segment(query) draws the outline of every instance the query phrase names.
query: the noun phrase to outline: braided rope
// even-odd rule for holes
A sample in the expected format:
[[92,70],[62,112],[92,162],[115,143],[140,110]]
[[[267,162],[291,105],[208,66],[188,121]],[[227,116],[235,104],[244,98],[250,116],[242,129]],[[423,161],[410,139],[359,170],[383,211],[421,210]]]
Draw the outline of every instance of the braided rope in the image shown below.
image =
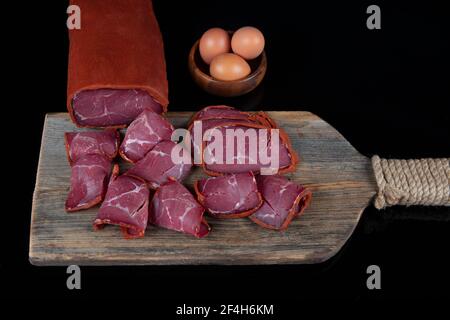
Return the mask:
[[393,205],[423,205],[450,206],[450,158],[441,158],[433,159],[429,158],[412,160],[382,159],[376,155],[372,157],[372,164],[378,188],[378,192],[376,196],[374,204],[377,209],[381,209]]

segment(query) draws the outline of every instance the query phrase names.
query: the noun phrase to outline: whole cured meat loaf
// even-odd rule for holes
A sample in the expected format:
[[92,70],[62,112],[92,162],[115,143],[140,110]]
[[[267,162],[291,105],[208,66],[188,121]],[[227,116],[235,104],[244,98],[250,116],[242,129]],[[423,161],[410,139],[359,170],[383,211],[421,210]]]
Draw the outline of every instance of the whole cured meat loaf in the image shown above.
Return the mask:
[[213,217],[222,218],[239,218],[249,216],[259,208],[263,202],[261,195],[258,191],[255,177],[251,171],[246,173],[233,174],[217,177],[213,177],[196,181],[194,185],[197,195],[199,201]]
[[311,192],[307,189],[290,181],[285,177],[278,175],[271,176],[257,176],[258,189],[262,194],[264,201],[263,205],[253,214],[249,218],[256,223],[266,228],[277,230],[283,230],[288,227],[292,219],[302,214],[311,201]]
[[69,132],[65,133],[65,142],[67,155],[69,163],[71,163],[88,154],[95,154],[104,156],[108,159],[111,160],[117,156],[120,137],[118,132],[115,130],[105,130],[103,131],[73,132]]
[[72,119],[77,126],[88,127],[123,127],[127,125],[146,108],[159,113],[166,111],[168,103],[168,88],[162,36],[154,13],[151,0],[116,0],[112,1],[70,0],[71,4],[79,6],[81,13],[81,28],[70,30],[69,35],[70,44],[69,55],[67,106]]
[[164,140],[171,140],[171,136],[174,129],[170,122],[163,117],[149,110],[145,110],[133,121],[127,130],[119,150],[121,157],[125,160],[133,163],[143,158],[155,145]]
[[146,229],[148,217],[149,191],[146,184],[143,180],[125,175],[113,176],[109,184],[105,199],[101,206],[94,223],[94,229],[98,230],[102,228],[107,224],[119,225],[125,238],[134,238],[143,237]]
[[190,159],[188,163],[174,163],[172,160],[171,155],[173,148],[178,145],[171,141],[161,141],[138,162],[125,173],[128,175],[137,176],[145,180],[149,184],[150,188],[155,189],[161,185],[169,181],[170,178],[181,181],[188,175],[192,167]]
[[173,230],[193,235],[196,237],[201,238],[207,235],[211,229],[207,222],[203,217],[204,209],[195,199],[191,193],[180,183],[172,180],[157,189],[152,200],[150,210],[150,222],[154,225]]

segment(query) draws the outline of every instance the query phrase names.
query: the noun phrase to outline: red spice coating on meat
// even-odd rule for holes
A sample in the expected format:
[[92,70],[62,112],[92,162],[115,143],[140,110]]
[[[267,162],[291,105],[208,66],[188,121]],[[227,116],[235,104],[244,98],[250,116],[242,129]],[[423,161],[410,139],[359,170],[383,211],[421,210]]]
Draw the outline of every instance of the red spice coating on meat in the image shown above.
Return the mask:
[[[124,127],[134,119],[147,106],[157,104],[156,108],[166,111],[168,103],[168,86],[164,54],[163,41],[156,17],[153,8],[152,1],[144,0],[119,0],[109,1],[71,0],[70,4],[78,5],[81,9],[82,28],[78,30],[69,30],[70,47],[69,52],[67,98],[67,105],[71,118],[77,126],[94,127]],[[86,104],[84,108],[80,107],[77,100],[85,94],[97,96]],[[119,91],[113,96],[108,96],[113,89]]]

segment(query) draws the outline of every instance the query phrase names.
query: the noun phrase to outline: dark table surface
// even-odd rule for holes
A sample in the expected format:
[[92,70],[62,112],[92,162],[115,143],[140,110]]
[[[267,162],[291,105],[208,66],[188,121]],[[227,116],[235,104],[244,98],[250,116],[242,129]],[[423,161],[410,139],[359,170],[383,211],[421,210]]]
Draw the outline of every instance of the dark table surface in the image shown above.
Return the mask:
[[[450,97],[448,12],[437,1],[417,2],[376,1],[381,8],[382,30],[367,30],[366,25],[368,1],[305,1],[294,4],[289,1],[229,1],[155,1],[155,10],[163,33],[170,91],[170,110],[196,110],[210,104],[229,104],[247,110],[307,110],[315,113],[333,125],[363,154],[402,158],[419,157],[450,157],[449,115]],[[31,203],[40,144],[40,138],[45,112],[65,112],[68,40],[65,24],[67,1],[41,3],[28,13],[40,18],[38,24],[24,27],[19,19],[12,27],[23,35],[14,41],[20,47],[21,63],[14,66],[18,71],[17,87],[28,86],[26,93],[21,92],[26,104],[26,114],[21,114],[21,107],[12,107],[26,129],[17,133],[26,137],[20,146],[14,140],[11,147],[19,153],[24,163],[13,182],[10,195],[18,198],[7,232],[9,239],[0,267],[10,296],[23,297],[75,297],[124,296],[168,300],[173,309],[163,309],[171,314],[178,303],[274,303],[279,314],[285,314],[296,305],[290,301],[311,298],[323,299],[448,298],[449,275],[450,213],[448,208],[394,207],[380,212],[371,207],[366,209],[352,237],[337,256],[320,265],[257,266],[86,267],[82,268],[82,291],[67,291],[65,267],[33,267],[28,262],[28,238]],[[227,99],[210,96],[196,87],[187,70],[187,55],[192,44],[208,27],[219,26],[228,29],[235,29],[245,25],[257,26],[265,33],[268,70],[265,80],[256,91],[240,98]],[[366,286],[366,267],[372,264],[380,265],[382,275],[382,290],[369,291]]]

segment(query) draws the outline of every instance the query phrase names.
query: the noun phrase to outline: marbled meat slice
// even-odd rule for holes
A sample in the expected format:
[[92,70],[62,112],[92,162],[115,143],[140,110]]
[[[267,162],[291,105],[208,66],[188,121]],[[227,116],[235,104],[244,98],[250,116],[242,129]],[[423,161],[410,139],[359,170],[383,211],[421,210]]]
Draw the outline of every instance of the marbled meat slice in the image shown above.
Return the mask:
[[204,209],[195,199],[191,193],[180,183],[172,180],[157,189],[152,200],[150,210],[150,222],[157,226],[193,235],[199,238],[206,236],[211,229],[207,222],[203,217]]
[[119,150],[121,157],[127,161],[134,163],[143,158],[149,150],[150,151],[158,142],[165,140],[171,140],[171,135],[174,129],[170,122],[158,114],[150,110],[144,110],[131,124],[128,128]]
[[251,123],[261,124],[258,117],[248,112],[240,111],[232,107],[223,105],[216,106],[212,106],[206,107],[196,113],[191,119],[188,126],[192,141],[193,154],[198,154],[201,160],[202,148],[201,139],[199,144],[194,138],[194,125],[195,121],[201,121],[201,136],[202,138],[207,130],[215,127],[227,125],[235,125]]
[[121,227],[122,232],[125,238],[134,238],[143,237],[145,232],[148,220],[148,209],[150,192],[146,184],[143,180],[136,177],[122,175],[112,179],[108,187],[104,202],[102,204],[96,218],[93,223],[96,230],[103,228],[107,224],[117,225]]
[[71,164],[75,161],[84,156],[90,154],[102,155],[111,160],[117,156],[119,141],[119,133],[115,130],[104,130],[102,131],[70,132],[65,133],[65,142],[68,160]]
[[[208,145],[214,143],[214,138],[209,142],[204,142],[203,147],[204,151],[202,164],[205,171],[208,175],[216,176],[224,174],[248,172],[260,173],[262,168],[269,168],[275,164],[261,162],[261,154],[267,154],[270,158],[272,154],[271,145],[271,130],[275,128],[269,128],[256,124],[241,124],[232,126],[228,125],[215,127],[219,131],[223,138],[222,145],[222,152],[223,158],[217,158],[213,148],[208,148]],[[279,130],[278,153],[278,160],[277,173],[293,172],[298,162],[298,158],[290,143],[288,136],[282,129],[276,129]],[[234,139],[234,150],[227,150],[227,130],[239,131],[242,133],[236,135]],[[257,143],[253,142],[256,159],[251,157],[250,150],[252,150],[250,139],[246,136],[252,136],[250,130],[255,130],[254,135],[257,139]],[[260,147],[260,130],[267,130],[266,143],[262,150]],[[238,142],[238,137],[243,137],[244,141],[243,148]],[[231,154],[232,163],[227,163],[227,153]]]
[[213,217],[222,218],[239,218],[249,216],[259,208],[263,202],[261,195],[258,190],[256,180],[252,172],[233,174],[216,177],[212,177],[196,181],[194,185],[197,195],[199,201]]
[[172,160],[171,155],[172,150],[177,144],[171,141],[161,141],[138,162],[125,173],[128,175],[137,176],[145,180],[149,184],[150,188],[155,189],[161,185],[169,181],[169,177],[181,182],[188,174],[192,167],[192,161],[185,163],[179,163],[175,164]]
[[94,154],[90,155],[86,155],[78,159],[73,163],[71,168],[70,189],[65,205],[66,211],[71,212],[89,208],[101,202],[105,194],[111,169],[111,161],[103,156],[101,155]]
[[73,96],[72,106],[75,119],[77,124],[81,126],[94,127],[123,127],[130,124],[142,111],[148,109],[160,114],[164,111],[160,104],[155,101],[146,91],[135,89],[108,89],[104,89],[84,90],[77,93]]
[[256,223],[266,228],[278,230],[283,230],[288,227],[292,219],[300,215],[310,203],[312,195],[309,190],[288,180],[287,178],[279,175],[274,175],[270,176],[257,176],[258,189],[262,194],[264,201],[263,205],[253,214],[249,218]]

